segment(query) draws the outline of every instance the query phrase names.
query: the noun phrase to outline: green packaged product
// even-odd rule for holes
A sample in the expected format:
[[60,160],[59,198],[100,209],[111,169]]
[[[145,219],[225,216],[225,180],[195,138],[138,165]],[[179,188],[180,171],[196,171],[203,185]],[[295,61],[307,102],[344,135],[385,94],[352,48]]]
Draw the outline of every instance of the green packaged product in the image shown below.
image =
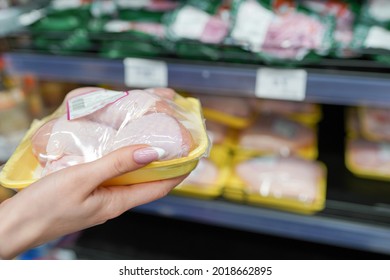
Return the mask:
[[356,50],[364,54],[369,55],[376,60],[386,63],[390,62],[389,55],[390,57],[390,30],[385,29],[381,26],[376,25],[372,26],[361,24],[356,26],[354,33],[354,38],[351,44],[351,48]]
[[101,52],[101,56],[109,58],[116,58],[137,57],[153,57],[165,55],[166,53],[163,48],[159,45],[154,44],[149,41],[145,42],[135,40],[133,41],[126,41],[104,42],[102,45]]
[[186,4],[182,5],[164,18],[167,28],[167,35],[169,40],[175,42],[176,46],[176,54],[181,57],[192,58],[209,59],[214,60],[219,59],[221,55],[219,50],[228,33],[229,26],[228,17],[226,17],[227,10],[221,5],[221,1],[211,1],[215,6],[216,13],[212,14],[207,12],[211,10],[210,6],[204,5],[205,10],[198,7],[203,7],[202,3],[208,1],[200,1],[195,5],[190,5]]
[[333,36],[334,41],[335,45],[334,50],[331,54],[337,57],[354,57],[359,56],[359,53],[354,52],[350,49],[350,45],[353,39],[353,34],[354,26],[357,20],[359,14],[360,8],[360,4],[355,1],[339,0],[304,0],[300,2],[303,7],[321,16],[333,16],[335,20],[336,24]]
[[230,34],[231,38],[239,44],[246,45],[254,52],[261,56],[264,62],[269,63],[293,64],[314,62],[318,60],[320,56],[328,55],[333,45],[332,35],[335,25],[333,17],[324,17],[300,8],[295,6],[294,1],[268,1],[266,6],[265,1],[247,0],[233,0],[232,13],[233,25]]
[[360,20],[364,23],[370,25],[379,25],[388,29],[390,29],[390,1],[386,0],[365,0],[365,1],[361,10],[361,16]]

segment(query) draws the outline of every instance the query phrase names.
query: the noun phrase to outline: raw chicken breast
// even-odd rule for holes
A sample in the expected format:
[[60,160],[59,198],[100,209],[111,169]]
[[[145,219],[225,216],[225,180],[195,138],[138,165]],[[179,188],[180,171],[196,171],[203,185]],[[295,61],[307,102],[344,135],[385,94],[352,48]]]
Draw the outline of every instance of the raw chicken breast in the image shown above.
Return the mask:
[[290,157],[286,158],[278,157],[259,157],[241,163],[236,166],[235,172],[246,185],[249,192],[263,196],[268,196],[278,198],[284,198],[298,200],[305,203],[311,203],[316,199],[319,183],[323,175],[321,168],[314,162],[304,160]]
[[[113,103],[108,104],[104,107],[81,117],[70,120],[65,112],[61,117],[52,120],[41,127],[32,138],[32,151],[44,168],[43,174],[47,174],[66,167],[95,160],[112,151],[122,147],[137,144],[146,144],[164,149],[166,153],[162,160],[166,160],[186,156],[195,146],[191,133],[184,125],[192,126],[187,118],[189,114],[173,102],[176,93],[172,89],[154,88],[145,90],[131,90],[128,95],[118,99]],[[73,97],[102,90],[101,88],[82,88],[70,92],[64,102]]]
[[352,164],[358,169],[369,173],[380,174],[384,176],[390,176],[390,143],[382,142],[384,143],[377,142],[373,142],[361,139],[350,140],[347,146],[347,160]]
[[86,117],[92,121],[104,124],[112,127],[115,129],[119,129],[125,125],[130,121],[141,117],[148,112],[164,112],[168,114],[173,114],[173,111],[169,104],[157,95],[141,90],[131,90],[128,95],[118,100],[109,106],[107,106]]
[[206,158],[201,158],[197,166],[190,174],[181,184],[180,186],[192,185],[196,185],[196,186],[205,188],[214,186],[215,185],[219,175],[219,171],[218,168],[213,162]]
[[193,148],[194,144],[191,134],[188,131],[183,125],[170,115],[163,113],[152,113],[146,115],[141,118],[131,121],[125,126],[118,131],[113,144],[112,150],[115,150],[125,146],[140,144],[146,144],[164,149],[166,153],[162,160],[165,160],[187,156]]
[[360,112],[361,112],[360,116],[360,120],[362,131],[365,136],[371,140],[380,141],[390,141],[390,108],[382,108],[362,107]]
[[69,121],[65,115],[64,115],[55,122],[46,148],[47,154],[50,155],[50,159],[57,159],[65,155],[83,155],[95,159],[105,154],[108,149],[112,144],[113,138],[117,132],[113,128],[81,118],[82,119],[73,120]]
[[311,147],[315,142],[315,132],[310,128],[299,123],[277,116],[270,116],[262,115],[254,125],[242,131],[239,137],[239,146],[245,149],[271,153],[276,153],[284,155],[288,155],[296,153],[301,149]]

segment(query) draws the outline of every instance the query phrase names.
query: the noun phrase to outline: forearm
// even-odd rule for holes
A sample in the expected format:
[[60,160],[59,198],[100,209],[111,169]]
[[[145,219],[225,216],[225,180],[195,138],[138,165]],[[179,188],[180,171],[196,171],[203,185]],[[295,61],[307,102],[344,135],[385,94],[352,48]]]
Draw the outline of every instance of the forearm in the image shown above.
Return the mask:
[[37,240],[39,240],[40,232],[39,227],[39,222],[35,219],[27,211],[21,211],[20,207],[17,207],[13,200],[17,197],[13,197],[0,204],[0,259],[11,259],[26,250],[37,245]]

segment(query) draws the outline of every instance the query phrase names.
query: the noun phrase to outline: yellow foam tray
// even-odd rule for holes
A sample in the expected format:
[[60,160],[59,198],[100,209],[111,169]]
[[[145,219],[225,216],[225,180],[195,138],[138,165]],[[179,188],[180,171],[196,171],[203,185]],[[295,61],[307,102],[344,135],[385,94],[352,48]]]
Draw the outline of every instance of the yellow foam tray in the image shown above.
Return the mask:
[[324,175],[318,182],[318,189],[317,196],[313,203],[303,203],[297,200],[285,198],[278,198],[270,196],[261,196],[261,195],[248,192],[245,184],[234,171],[234,166],[240,162],[249,158],[244,156],[240,156],[234,159],[230,171],[229,179],[223,192],[223,197],[232,201],[254,205],[264,206],[281,210],[286,211],[309,215],[320,211],[324,209],[326,200],[326,166],[321,162],[316,161],[320,166]]
[[[158,162],[154,162],[140,169],[136,170],[106,181],[103,185],[115,185],[132,184],[160,180],[177,177],[191,172],[196,166],[200,158],[208,153],[209,145],[209,141],[204,123],[204,119],[200,103],[198,99],[181,97],[175,99],[175,103],[182,107],[186,110],[193,113],[199,133],[194,139],[198,144],[196,148],[186,157]],[[37,181],[40,177],[39,172],[40,166],[38,161],[33,154],[30,139],[37,129],[52,118],[60,109],[60,108],[51,115],[41,120],[35,120],[10,159],[7,162],[0,174],[0,184],[7,188],[18,189],[22,189]]]

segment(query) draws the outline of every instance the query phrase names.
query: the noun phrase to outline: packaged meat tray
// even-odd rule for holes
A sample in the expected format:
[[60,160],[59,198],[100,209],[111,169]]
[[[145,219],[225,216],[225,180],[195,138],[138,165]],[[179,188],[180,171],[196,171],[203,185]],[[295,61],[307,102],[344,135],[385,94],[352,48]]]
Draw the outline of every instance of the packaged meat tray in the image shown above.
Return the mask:
[[358,109],[359,115],[359,121],[363,137],[373,141],[390,141],[390,109],[388,108],[361,107]]
[[322,114],[320,105],[312,103],[291,101],[276,100],[266,99],[260,99],[256,98],[251,100],[251,104],[256,112],[263,114],[273,114],[285,116],[291,119],[305,124],[312,125],[316,124],[321,120]]
[[265,114],[259,116],[256,122],[249,127],[240,131],[237,137],[237,142],[234,148],[237,153],[249,156],[272,154],[286,156],[293,155],[308,159],[314,159],[318,157],[317,138],[316,129],[310,126],[308,126],[279,115],[263,115]]
[[390,180],[390,142],[375,142],[367,140],[360,138],[354,139],[347,139],[345,159],[345,163],[347,168],[354,174],[359,177],[371,179]]
[[229,165],[231,158],[231,156],[227,147],[219,145],[213,145],[210,152],[210,156],[206,158],[201,158],[197,166],[189,176],[178,186],[172,191],[173,194],[182,195],[206,199],[212,199],[222,195],[223,188],[228,180],[229,172]]
[[170,89],[158,88],[142,90],[120,91],[115,91],[98,88],[81,88],[72,91],[67,95],[62,105],[51,115],[41,120],[35,120],[19,146],[6,164],[0,175],[0,184],[6,187],[17,189],[22,189],[43,176],[67,167],[95,160],[114,150],[126,146],[138,144],[145,144],[161,148],[165,151],[164,157],[159,161],[154,162],[140,169],[105,182],[112,185],[138,183],[175,177],[188,173],[194,169],[199,159],[208,154],[209,144],[199,101],[193,98],[184,98]]
[[283,210],[296,212],[304,214],[312,214],[321,210],[325,207],[326,193],[326,168],[322,163],[294,157],[286,157],[272,156],[247,158],[239,156],[234,158],[230,176],[224,194],[227,199],[251,204],[266,206]]
[[222,124],[232,128],[236,128],[238,129],[247,127],[253,122],[255,118],[255,114],[250,104],[246,99],[235,97],[222,96],[222,97],[215,96],[197,95],[192,95],[201,101],[204,115],[207,120]]

